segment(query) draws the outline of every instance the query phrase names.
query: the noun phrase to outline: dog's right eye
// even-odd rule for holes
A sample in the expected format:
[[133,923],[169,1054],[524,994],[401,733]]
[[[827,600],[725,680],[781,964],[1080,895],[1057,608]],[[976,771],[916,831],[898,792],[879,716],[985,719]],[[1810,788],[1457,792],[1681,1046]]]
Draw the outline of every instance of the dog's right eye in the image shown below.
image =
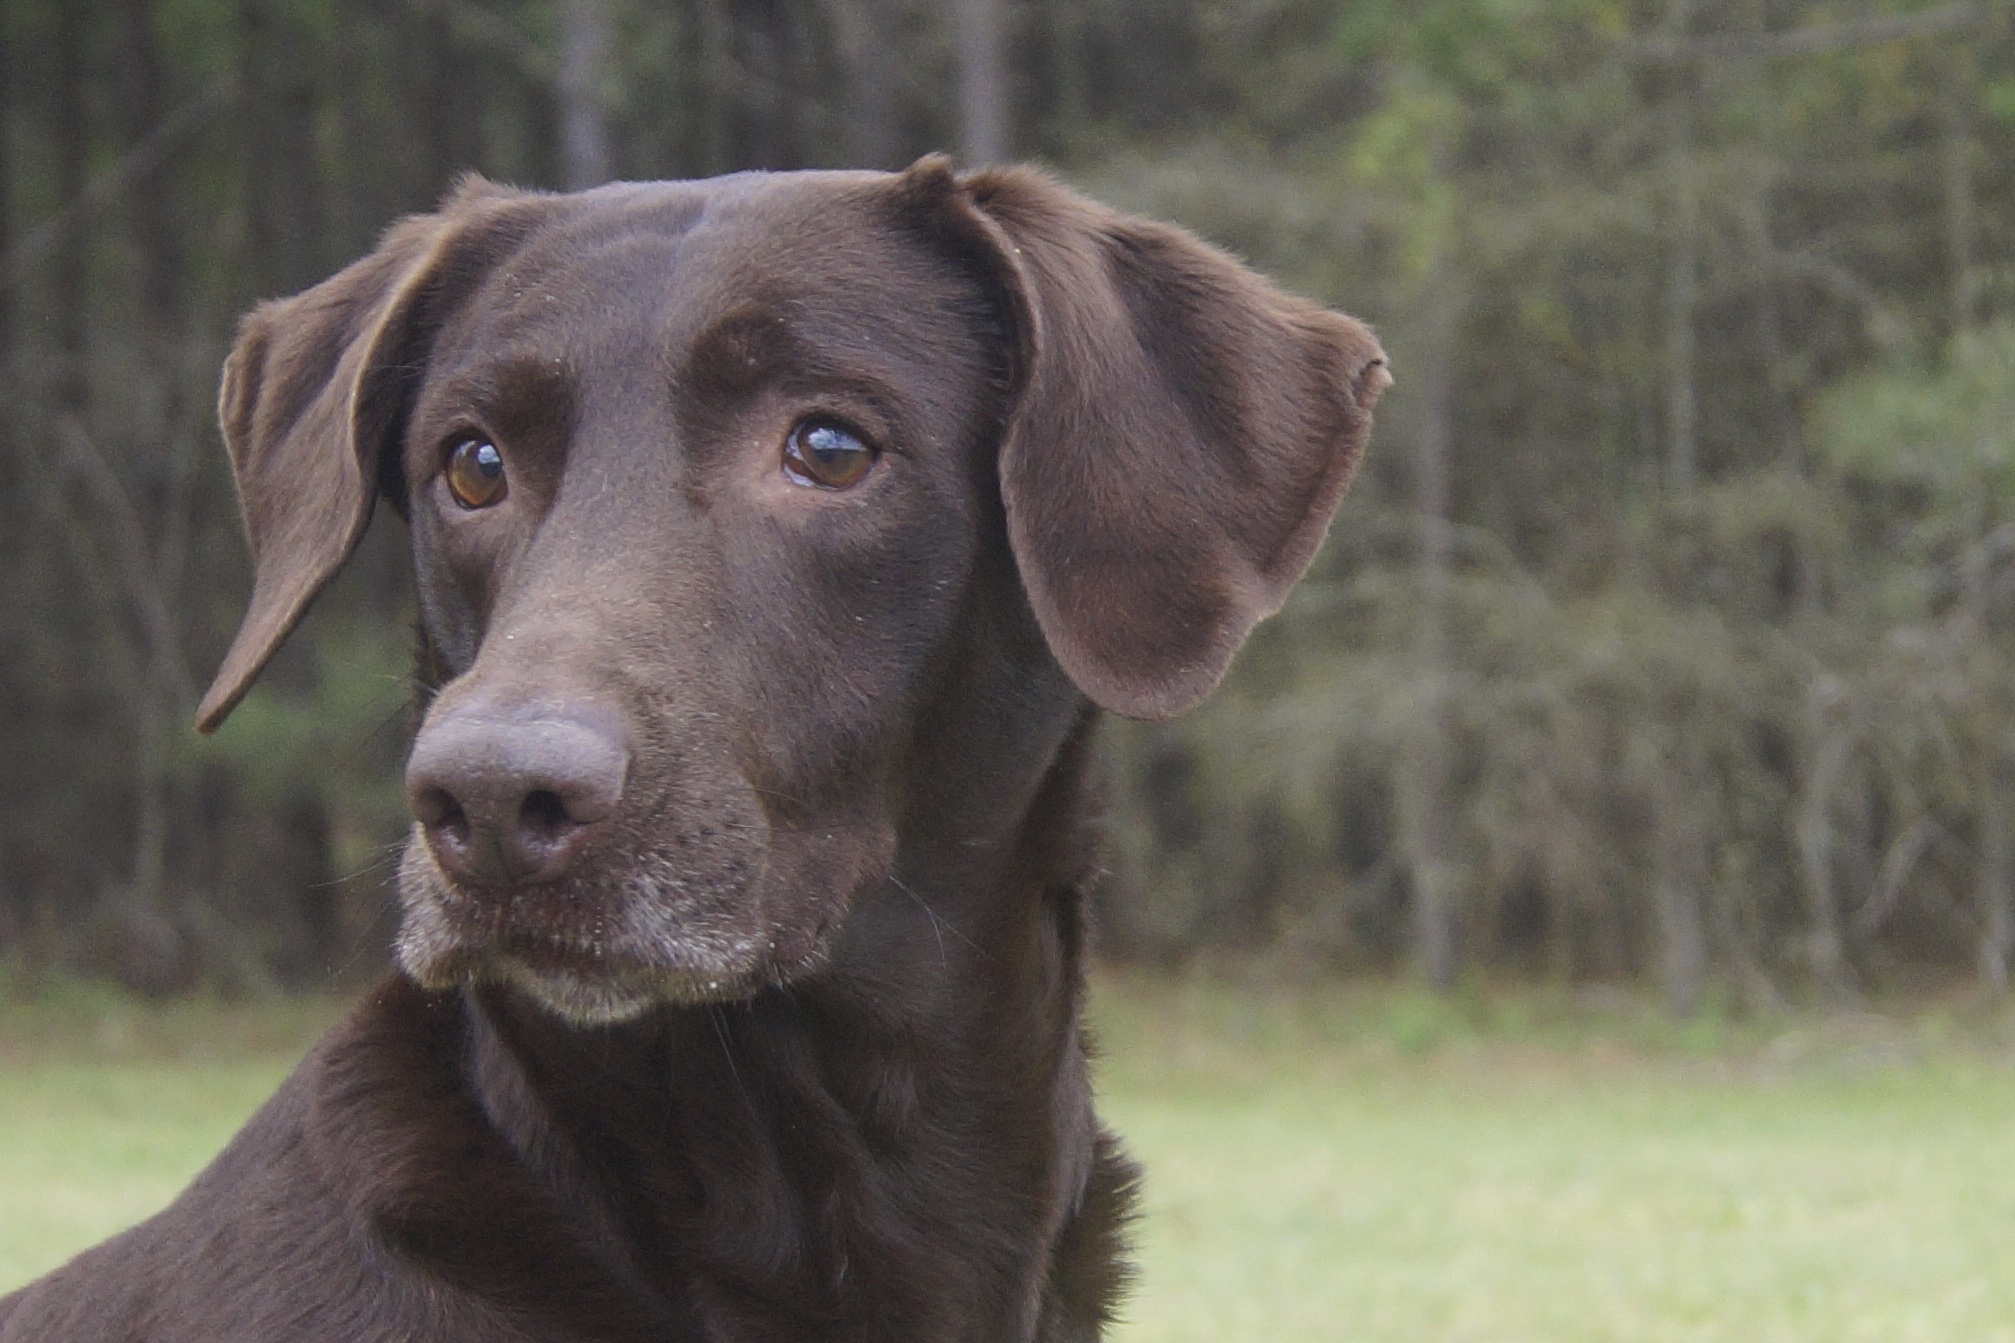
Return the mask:
[[797,484],[832,490],[846,489],[864,478],[875,460],[875,452],[855,434],[836,422],[820,418],[801,421],[790,433],[785,442],[783,470],[786,476]]
[[471,437],[457,441],[448,450],[444,473],[449,490],[459,505],[472,510],[488,508],[502,501],[509,492],[501,453],[493,444],[483,439]]

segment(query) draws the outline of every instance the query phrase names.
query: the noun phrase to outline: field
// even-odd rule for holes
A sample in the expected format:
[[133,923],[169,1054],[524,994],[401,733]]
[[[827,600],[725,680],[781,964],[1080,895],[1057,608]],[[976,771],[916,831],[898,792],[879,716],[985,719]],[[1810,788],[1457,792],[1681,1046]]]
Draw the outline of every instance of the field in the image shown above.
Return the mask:
[[[1483,1340],[2015,1341],[2015,1019],[1954,1009],[1670,1028],[1636,1002],[1526,991],[1439,1004],[1393,989],[1268,992],[1190,981],[1108,976],[1098,993],[1103,1111],[1150,1169],[1139,1288],[1118,1337],[1128,1343]],[[264,1095],[334,1009],[325,1003],[256,1010],[209,1005],[156,1011],[94,999],[0,1008],[0,1291],[162,1204]]]

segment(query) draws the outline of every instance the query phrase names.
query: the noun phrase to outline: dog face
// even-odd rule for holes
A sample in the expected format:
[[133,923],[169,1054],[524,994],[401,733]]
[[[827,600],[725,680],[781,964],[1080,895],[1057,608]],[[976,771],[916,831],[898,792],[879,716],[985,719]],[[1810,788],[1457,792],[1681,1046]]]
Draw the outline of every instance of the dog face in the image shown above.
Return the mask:
[[[855,890],[886,878],[894,846],[889,779],[965,591],[980,533],[986,419],[999,399],[1001,348],[991,305],[972,274],[899,233],[884,195],[783,177],[710,187],[623,188],[549,206],[553,217],[498,264],[441,328],[414,398],[403,465],[426,626],[450,677],[422,724],[413,778],[418,825],[402,870],[404,965],[425,984],[499,973],[580,1019],[627,1014],[656,999],[737,995],[816,963]],[[486,861],[455,846],[510,847],[508,819],[472,836],[433,822],[471,761],[496,749],[484,736],[567,722],[615,742],[605,767],[622,771],[614,804],[586,807],[589,833],[565,863]],[[472,442],[495,450],[495,501],[471,508],[453,478]]]
[[[1105,212],[1039,175],[1014,171],[960,178],[929,160],[904,174],[789,174],[611,187],[559,198],[471,185],[317,290],[254,312],[227,367],[221,410],[258,568],[252,609],[198,721],[214,727],[356,542],[380,491],[391,495],[410,523],[432,697],[408,769],[415,828],[401,871],[401,964],[425,985],[504,979],[580,1024],[625,1020],[656,1003],[736,998],[818,967],[859,893],[890,880],[911,798],[957,784],[942,768],[946,678],[1016,656],[997,641],[974,653],[977,607],[1019,613],[1051,682],[1125,714],[1165,716],[1207,692],[1254,621],[1277,606],[1313,553],[1359,454],[1385,374],[1377,345],[1359,324],[1288,297],[1185,234]],[[965,754],[1012,757],[1013,713],[994,713],[1007,736],[965,741]]]

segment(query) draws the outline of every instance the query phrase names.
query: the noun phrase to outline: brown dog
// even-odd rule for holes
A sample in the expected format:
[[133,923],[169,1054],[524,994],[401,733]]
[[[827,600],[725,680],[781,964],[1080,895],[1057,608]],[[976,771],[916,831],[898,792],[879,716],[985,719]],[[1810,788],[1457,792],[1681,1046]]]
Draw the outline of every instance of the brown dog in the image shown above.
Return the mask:
[[930,159],[905,172],[754,175],[544,196],[471,183],[331,281],[251,314],[225,372],[221,411],[258,572],[249,614],[199,718],[219,723],[355,544],[382,493],[410,522],[429,703],[407,774],[416,827],[402,871],[401,965],[169,1209],[0,1303],[3,1343],[332,1340],[1076,1340],[1097,1338],[1123,1277],[1120,1238],[1134,1175],[1092,1115],[1080,1035],[1084,887],[1096,869],[1084,799],[1092,706],[1157,718],[1195,703],[1311,560],[1353,469],[1387,372],[1362,325],[1288,296],[1183,232],[1111,213],[1028,170],[955,174]]

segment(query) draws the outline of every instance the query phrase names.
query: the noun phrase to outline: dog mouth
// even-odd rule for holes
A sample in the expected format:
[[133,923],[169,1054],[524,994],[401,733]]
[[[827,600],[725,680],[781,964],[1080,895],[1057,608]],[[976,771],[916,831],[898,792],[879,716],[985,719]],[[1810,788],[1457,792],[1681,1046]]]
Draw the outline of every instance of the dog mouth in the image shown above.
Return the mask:
[[453,883],[432,860],[424,844],[409,844],[398,881],[405,913],[395,946],[398,963],[418,984],[436,990],[493,983],[514,986],[568,1022],[590,1026],[622,1023],[661,1005],[689,1005],[745,999],[782,975],[776,961],[777,939],[724,915],[722,908],[677,909],[651,881],[618,890],[542,887],[500,892],[470,892]]
[[604,853],[560,880],[491,888],[466,887],[445,871],[418,829],[401,862],[399,888],[404,915],[395,947],[400,966],[419,984],[437,989],[499,982],[516,987],[570,1023],[605,1024],[634,1018],[652,1007],[742,1001],[769,987],[797,983],[824,968],[857,894],[888,879],[895,860],[895,831],[883,817],[840,816],[814,826],[636,825],[645,842]]
[[493,949],[460,982],[502,983],[515,987],[563,1019],[580,1026],[614,1025],[633,1020],[656,1007],[691,1005],[744,999],[761,987],[763,976],[749,970],[730,975],[625,962],[570,948],[519,944],[507,950]]
[[641,956],[633,951],[586,946],[536,934],[516,933],[490,938],[455,937],[451,944],[401,933],[398,956],[404,969],[422,986],[436,990],[485,984],[503,984],[515,987],[563,1019],[578,1025],[609,1025],[635,1019],[655,1007],[743,1000],[770,981],[762,966],[746,956],[681,964]]

